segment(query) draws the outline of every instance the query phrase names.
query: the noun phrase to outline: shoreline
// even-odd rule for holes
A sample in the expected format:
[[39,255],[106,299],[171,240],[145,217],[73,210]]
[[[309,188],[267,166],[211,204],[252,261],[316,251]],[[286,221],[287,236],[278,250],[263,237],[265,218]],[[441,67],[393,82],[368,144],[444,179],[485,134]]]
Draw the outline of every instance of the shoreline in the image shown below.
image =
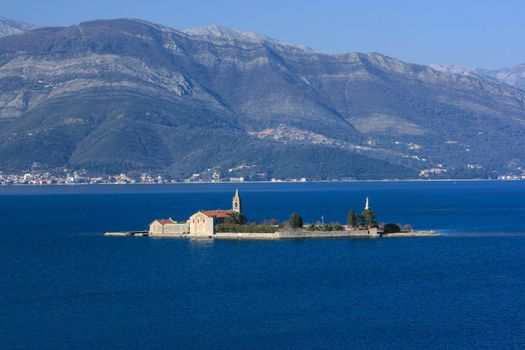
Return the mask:
[[383,234],[382,237],[386,238],[390,238],[419,237],[427,237],[440,236],[442,235],[433,231],[414,231],[412,232],[402,232],[386,234]]
[[241,186],[244,184],[277,184],[281,183],[290,184],[328,183],[384,183],[388,182],[393,183],[430,182],[518,182],[525,181],[524,179],[514,179],[510,180],[496,179],[371,179],[367,180],[324,180],[302,181],[283,180],[277,181],[254,181],[232,182],[225,181],[221,182],[204,181],[196,182],[181,182],[159,183],[68,183],[46,184],[1,184],[0,188],[13,187],[68,187],[107,186],[153,186],[186,185],[197,185],[201,184],[206,185],[224,185],[229,184],[237,186]]
[[145,237],[159,239],[169,238],[197,240],[256,240],[291,240],[314,239],[367,239],[390,238],[404,238],[427,237],[435,237],[441,235],[433,231],[418,231],[383,234],[372,232],[368,230],[330,231],[314,231],[302,230],[292,231],[278,231],[274,233],[222,232],[216,233],[210,236],[197,236],[189,234],[175,234],[151,235],[146,231],[129,231],[107,232],[103,235],[107,237]]

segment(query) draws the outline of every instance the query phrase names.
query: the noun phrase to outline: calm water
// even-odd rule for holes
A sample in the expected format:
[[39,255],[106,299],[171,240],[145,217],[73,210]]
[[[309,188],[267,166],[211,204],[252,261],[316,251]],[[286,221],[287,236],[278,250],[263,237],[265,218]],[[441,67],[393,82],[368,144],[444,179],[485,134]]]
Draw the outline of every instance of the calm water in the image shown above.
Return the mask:
[[215,348],[272,349],[276,348],[363,349],[525,349],[525,182],[435,182],[431,183],[239,184],[246,215],[253,220],[272,219],[285,220],[292,210],[301,212],[306,221],[344,221],[349,207],[361,210],[367,195],[381,222],[411,223],[416,229],[433,229],[445,234],[440,237],[409,239],[287,241],[268,242],[219,242],[137,238],[106,238],[101,233],[110,230],[143,229],[155,217],[185,218],[198,209],[229,208],[236,185],[39,187],[0,187],[0,349],[61,348],[65,349],[122,348],[156,349]]

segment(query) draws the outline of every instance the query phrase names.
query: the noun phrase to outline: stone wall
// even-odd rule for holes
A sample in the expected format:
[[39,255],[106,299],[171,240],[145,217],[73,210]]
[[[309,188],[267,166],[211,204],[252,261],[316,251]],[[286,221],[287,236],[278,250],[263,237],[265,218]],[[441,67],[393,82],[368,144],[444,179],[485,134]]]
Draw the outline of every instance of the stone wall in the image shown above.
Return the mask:
[[287,230],[279,231],[280,238],[284,239],[311,238],[342,238],[346,237],[351,238],[355,237],[364,238],[374,238],[379,237],[376,231],[362,230],[354,230],[332,231],[311,231],[303,229],[295,230]]
[[185,223],[181,223],[167,224],[163,225],[157,224],[151,225],[149,235],[153,237],[176,237],[184,235],[189,233],[189,225],[186,221]]
[[234,239],[243,240],[272,240],[279,239],[279,233],[246,233],[226,232],[219,232],[213,235],[213,239],[229,239],[236,240]]
[[355,230],[333,231],[310,231],[302,229],[294,230],[284,230],[273,233],[242,233],[222,232],[214,234],[212,238],[217,239],[260,240],[292,239],[335,238],[375,238],[380,237],[375,230]]

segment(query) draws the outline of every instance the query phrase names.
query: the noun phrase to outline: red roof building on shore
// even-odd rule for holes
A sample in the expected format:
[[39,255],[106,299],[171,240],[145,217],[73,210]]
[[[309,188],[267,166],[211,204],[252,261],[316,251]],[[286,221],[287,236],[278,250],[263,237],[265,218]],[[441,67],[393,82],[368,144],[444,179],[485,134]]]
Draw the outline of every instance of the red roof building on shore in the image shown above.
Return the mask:
[[155,220],[162,225],[170,224],[174,224],[176,222],[170,218],[171,219],[161,219]]
[[209,217],[216,218],[225,218],[229,216],[232,212],[232,210],[208,210],[206,211],[202,211],[200,212]]
[[181,237],[188,234],[192,237],[200,237],[211,238],[215,232],[215,226],[224,222],[227,217],[233,214],[241,215],[241,198],[238,190],[236,190],[232,200],[232,209],[201,210],[192,215],[187,221],[182,222],[177,222],[170,218],[166,219],[157,219],[150,224],[149,232],[150,236],[164,236]]
[[215,226],[224,222],[227,217],[233,214],[241,214],[241,198],[237,189],[232,200],[232,209],[224,210],[225,209],[207,210],[202,210],[192,215],[188,221],[190,234],[193,237],[201,237],[212,238],[215,233]]

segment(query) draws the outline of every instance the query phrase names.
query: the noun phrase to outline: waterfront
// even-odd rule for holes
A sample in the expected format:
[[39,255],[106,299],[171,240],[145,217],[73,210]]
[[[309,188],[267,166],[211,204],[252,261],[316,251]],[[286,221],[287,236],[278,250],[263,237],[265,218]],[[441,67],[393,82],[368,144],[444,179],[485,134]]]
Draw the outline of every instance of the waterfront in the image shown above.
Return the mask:
[[[525,182],[434,182],[430,183],[361,183],[138,186],[28,187],[0,188],[0,262],[3,267],[0,295],[0,348],[323,348],[385,349],[452,348],[464,349],[521,348],[525,345],[523,306],[525,302]],[[418,230],[433,229],[445,235],[431,238],[379,240],[331,240],[259,242],[197,241],[129,238],[109,239],[101,236],[107,229],[142,229],[155,217],[186,217],[197,209],[225,207],[230,204],[231,193],[238,185],[241,189],[247,217],[255,220],[286,219],[292,209],[300,212],[309,222],[323,215],[326,221],[343,221],[350,206],[361,210],[365,196],[369,196],[380,221],[410,223]]]

